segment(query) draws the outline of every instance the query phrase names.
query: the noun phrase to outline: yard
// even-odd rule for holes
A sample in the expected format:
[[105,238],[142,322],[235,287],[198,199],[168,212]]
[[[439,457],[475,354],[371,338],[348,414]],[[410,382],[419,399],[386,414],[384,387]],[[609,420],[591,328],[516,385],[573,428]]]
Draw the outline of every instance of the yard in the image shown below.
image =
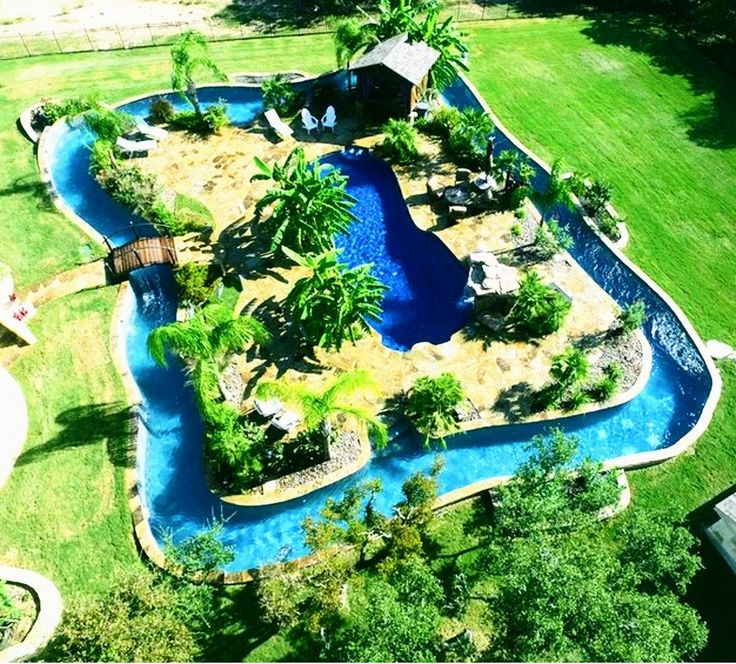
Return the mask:
[[[627,217],[632,239],[628,254],[675,298],[704,338],[720,338],[733,344],[729,323],[736,317],[736,306],[730,296],[736,283],[731,263],[734,248],[727,212],[736,208],[736,143],[732,119],[734,81],[687,47],[667,41],[643,24],[628,30],[609,19],[522,20],[474,25],[469,28],[471,79],[509,129],[545,159],[564,158],[565,165],[611,181],[616,207]],[[138,566],[121,487],[118,422],[122,390],[106,351],[113,289],[72,296],[44,307],[36,324],[41,340],[10,367],[25,389],[33,424],[26,450],[0,497],[3,530],[0,536],[0,560],[25,564],[49,575],[71,597],[96,596],[105,589],[111,568]],[[10,121],[39,96],[75,94],[97,87],[108,101],[168,86],[168,49],[136,50],[5,62],[0,112],[6,119],[0,149],[5,167],[0,179],[5,231],[0,239],[0,259],[12,266],[21,290],[74,265],[85,238],[43,200],[31,149]],[[635,510],[672,508],[698,532],[712,520],[712,500],[736,485],[736,441],[729,425],[736,413],[736,369],[724,368],[724,393],[709,430],[686,456],[656,467],[630,473]],[[314,73],[332,68],[334,59],[329,35],[214,44],[213,55],[226,72],[307,69]],[[728,630],[736,617],[726,600],[736,592],[736,582],[706,542],[703,548],[706,569],[697,577],[689,598],[710,624],[712,645],[701,654],[705,660],[735,657]],[[242,655],[248,639],[257,642],[249,628],[231,624],[228,630],[246,637],[240,647],[226,639],[222,650],[206,654],[213,659]],[[277,659],[291,650],[278,635],[251,652],[249,658]],[[456,527],[467,507],[447,521],[447,549],[459,549],[460,531]],[[233,593],[236,603],[248,603],[248,590]],[[85,343],[66,333],[72,320]],[[100,349],[97,358],[88,349]]]

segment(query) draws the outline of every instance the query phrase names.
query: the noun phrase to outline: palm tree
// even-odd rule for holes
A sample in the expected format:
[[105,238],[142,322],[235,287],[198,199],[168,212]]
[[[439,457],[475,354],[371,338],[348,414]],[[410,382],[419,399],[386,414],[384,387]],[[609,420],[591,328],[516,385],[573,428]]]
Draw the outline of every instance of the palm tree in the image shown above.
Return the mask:
[[301,324],[306,337],[311,344],[328,349],[333,348],[340,349],[344,341],[349,340],[354,343],[368,327],[368,321],[379,321],[382,313],[381,304],[386,286],[371,274],[371,265],[363,265],[351,269],[337,260],[338,252],[333,250],[314,257],[300,255],[282,246],[284,253],[298,264],[311,270],[311,275],[298,280],[284,301],[284,305]]
[[149,354],[158,365],[167,366],[167,351],[193,363],[190,370],[199,397],[207,396],[202,391],[215,380],[223,394],[225,393],[221,382],[221,373],[227,365],[233,353],[243,349],[250,344],[264,345],[270,341],[270,334],[261,322],[251,317],[245,316],[233,317],[232,313],[226,306],[219,304],[210,304],[195,313],[194,317],[186,321],[172,323],[156,328],[148,335],[147,344]]
[[388,428],[377,417],[364,408],[352,405],[346,401],[349,397],[368,392],[380,395],[380,388],[370,374],[364,370],[355,370],[342,373],[337,376],[320,391],[310,389],[300,382],[283,379],[276,381],[261,382],[257,387],[255,393],[258,398],[277,398],[299,410],[306,428],[311,430],[321,427],[325,433],[329,433],[339,416],[346,416],[366,426],[369,434],[378,448],[385,447],[388,441]]
[[509,322],[533,336],[542,336],[557,331],[562,325],[571,307],[570,302],[557,290],[544,284],[536,271],[531,270],[523,277],[514,303],[508,315]]
[[333,39],[335,47],[337,66],[340,68],[349,68],[350,62],[354,55],[371,43],[371,38],[363,23],[355,18],[349,18],[337,23],[333,35]]
[[457,378],[450,373],[446,372],[437,377],[425,376],[417,378],[408,393],[405,414],[424,437],[424,446],[429,448],[430,438],[437,438],[442,447],[446,447],[445,436],[460,429],[455,418],[455,409],[466,400],[464,388]]
[[188,30],[180,35],[174,43],[171,50],[172,66],[172,87],[183,95],[191,104],[197,117],[202,118],[202,112],[198,97],[196,84],[194,78],[198,71],[206,70],[218,80],[226,81],[227,77],[210,57],[207,41],[201,33],[192,30]]
[[318,159],[308,163],[302,148],[298,147],[289,154],[284,163],[269,167],[260,159],[256,157],[255,162],[260,171],[252,177],[250,181],[263,180],[272,180],[274,185],[255,206],[256,219],[260,218],[266,207],[273,205],[273,210],[267,221],[268,229],[272,237],[271,246],[272,251],[284,244],[301,253],[322,252],[334,248],[333,234],[347,232],[350,224],[355,218],[351,212],[356,200],[346,192],[347,177],[331,166],[319,164]]
[[552,208],[558,205],[562,205],[568,208],[572,208],[573,204],[571,196],[572,186],[571,178],[561,178],[561,164],[558,159],[553,165],[544,189],[536,190],[533,195],[534,202],[536,203],[540,210],[542,221],[545,221],[548,214]]

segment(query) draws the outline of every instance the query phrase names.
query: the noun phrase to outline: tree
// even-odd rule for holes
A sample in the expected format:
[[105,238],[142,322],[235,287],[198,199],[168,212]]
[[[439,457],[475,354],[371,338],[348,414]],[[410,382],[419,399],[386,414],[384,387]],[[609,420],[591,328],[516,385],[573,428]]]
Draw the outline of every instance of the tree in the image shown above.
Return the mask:
[[614,473],[603,473],[601,464],[585,459],[575,464],[579,443],[576,437],[567,435],[560,429],[554,428],[546,436],[535,436],[527,448],[529,456],[518,468],[510,481],[494,490],[497,506],[494,512],[494,535],[511,538],[530,535],[535,532],[577,529],[596,521],[601,510],[619,500],[621,492]]
[[364,332],[369,330],[369,322],[379,322],[382,314],[381,304],[387,287],[371,274],[371,265],[362,265],[351,269],[338,261],[338,251],[332,250],[313,257],[300,255],[282,246],[284,253],[301,266],[311,270],[311,274],[298,280],[283,302],[285,307],[300,324],[307,340],[314,346],[339,350],[345,341],[356,342]]
[[199,72],[206,71],[219,81],[226,81],[227,77],[210,57],[208,45],[205,37],[200,33],[192,30],[188,30],[180,35],[174,43],[171,50],[172,66],[171,86],[186,98],[192,106],[197,118],[201,120],[203,115],[199,100],[195,78]]
[[62,623],[44,652],[44,658],[53,661],[84,661],[89,662],[118,661],[196,661],[201,653],[195,634],[198,627],[198,618],[185,603],[191,595],[179,591],[161,575],[148,573],[142,568],[114,580],[109,592],[100,599],[66,607]]
[[333,35],[333,40],[335,47],[337,64],[338,68],[349,68],[350,62],[354,55],[367,45],[367,35],[363,25],[357,18],[349,18],[337,23]]
[[284,78],[282,74],[278,74],[275,76],[264,80],[261,85],[263,100],[263,104],[266,109],[273,108],[280,114],[286,114],[291,113],[298,101],[298,94],[290,82]]
[[536,271],[530,270],[522,279],[515,301],[508,315],[508,321],[512,326],[533,336],[544,336],[558,330],[564,322],[571,307],[570,302],[556,289],[545,285]]
[[558,159],[553,165],[550,173],[546,181],[545,187],[534,191],[533,196],[533,200],[540,210],[542,221],[545,221],[548,213],[557,205],[562,205],[571,209],[573,206],[571,195],[572,190],[571,179],[562,177],[561,170],[561,163]]
[[326,425],[330,429],[334,426],[337,418],[346,416],[366,425],[369,433],[378,447],[384,447],[388,441],[388,430],[385,424],[366,409],[347,403],[347,399],[359,393],[369,392],[380,395],[380,387],[366,370],[355,370],[341,373],[320,391],[310,389],[302,383],[283,379],[277,381],[261,382],[256,389],[256,395],[261,398],[277,397],[286,403],[292,404],[300,410],[306,429],[315,429]]
[[693,657],[705,646],[708,630],[692,607],[680,603],[673,593],[651,594],[637,589],[613,552],[596,539],[537,536],[509,542],[495,548],[491,566],[497,593],[489,602],[494,618],[494,636],[484,658],[493,661],[679,661]]
[[235,559],[235,553],[234,548],[223,544],[222,540],[225,530],[223,521],[213,521],[208,524],[206,529],[197,532],[178,543],[174,542],[173,532],[165,533],[163,550],[167,560],[186,575],[204,574],[221,569]]
[[[197,382],[205,378],[206,374],[212,373],[219,384],[221,371],[226,367],[232,354],[253,343],[261,345],[268,343],[271,336],[262,323],[249,316],[234,316],[228,308],[220,304],[210,304],[195,313],[194,317],[186,321],[171,323],[157,328],[150,333],[147,340],[148,352],[155,362],[163,366],[167,364],[166,353],[170,352],[182,358],[193,362],[192,372]],[[221,392],[225,392],[221,385]]]
[[431,438],[437,438],[442,445],[447,446],[443,437],[459,429],[456,418],[456,408],[467,399],[461,383],[451,374],[446,372],[436,377],[425,376],[417,378],[408,393],[405,414],[412,423],[424,437],[424,443],[428,448]]
[[369,581],[364,592],[350,594],[350,609],[343,615],[340,626],[329,637],[325,657],[336,661],[367,662],[437,661],[442,641],[440,630],[441,616],[439,607],[443,604],[444,595],[441,585],[425,561],[414,555],[400,564],[390,575]]
[[260,220],[264,210],[272,204],[274,209],[266,222],[266,229],[271,235],[271,251],[284,245],[304,254],[328,251],[334,247],[334,234],[346,233],[355,218],[351,212],[356,200],[346,192],[347,177],[329,165],[321,165],[318,160],[307,162],[302,148],[298,147],[289,154],[284,163],[270,167],[256,157],[255,162],[260,172],[252,177],[251,181],[272,180],[274,185],[255,206],[256,219]]

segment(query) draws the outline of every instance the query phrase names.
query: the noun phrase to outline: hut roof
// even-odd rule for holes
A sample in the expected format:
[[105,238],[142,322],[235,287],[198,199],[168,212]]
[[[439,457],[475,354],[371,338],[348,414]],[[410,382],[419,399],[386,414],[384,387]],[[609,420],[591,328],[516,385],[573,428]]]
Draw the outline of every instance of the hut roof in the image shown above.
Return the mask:
[[409,81],[414,85],[420,85],[425,76],[439,57],[440,53],[423,42],[411,42],[407,33],[403,33],[380,43],[352,64],[351,69],[354,70],[378,65],[382,65]]

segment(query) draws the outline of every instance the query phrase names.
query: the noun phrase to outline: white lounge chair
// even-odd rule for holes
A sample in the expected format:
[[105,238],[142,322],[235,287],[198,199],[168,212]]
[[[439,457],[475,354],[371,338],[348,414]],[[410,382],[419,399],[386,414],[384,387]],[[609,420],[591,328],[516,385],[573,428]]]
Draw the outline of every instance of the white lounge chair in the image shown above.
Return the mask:
[[285,410],[271,419],[271,424],[278,429],[288,433],[296,427],[300,423],[301,419],[299,415],[292,411]]
[[311,134],[311,129],[319,129],[319,122],[310,112],[307,108],[303,108],[301,112],[301,117],[304,128]]
[[156,149],[158,145],[157,141],[152,139],[141,141],[134,141],[121,137],[116,140],[116,144],[121,150],[129,155],[138,154],[146,154],[148,151]]
[[168,131],[162,128],[149,125],[144,119],[139,119],[136,123],[136,130],[143,135],[156,140],[163,140],[168,135]]
[[268,109],[263,114],[271,127],[280,138],[285,139],[290,137],[293,135],[293,131],[280,117],[275,109]]
[[334,132],[334,128],[337,121],[336,116],[335,108],[331,105],[328,106],[324,115],[321,120],[323,128],[330,128]]
[[265,418],[269,418],[280,413],[284,408],[282,402],[276,398],[265,400],[255,399],[254,403],[256,411]]

